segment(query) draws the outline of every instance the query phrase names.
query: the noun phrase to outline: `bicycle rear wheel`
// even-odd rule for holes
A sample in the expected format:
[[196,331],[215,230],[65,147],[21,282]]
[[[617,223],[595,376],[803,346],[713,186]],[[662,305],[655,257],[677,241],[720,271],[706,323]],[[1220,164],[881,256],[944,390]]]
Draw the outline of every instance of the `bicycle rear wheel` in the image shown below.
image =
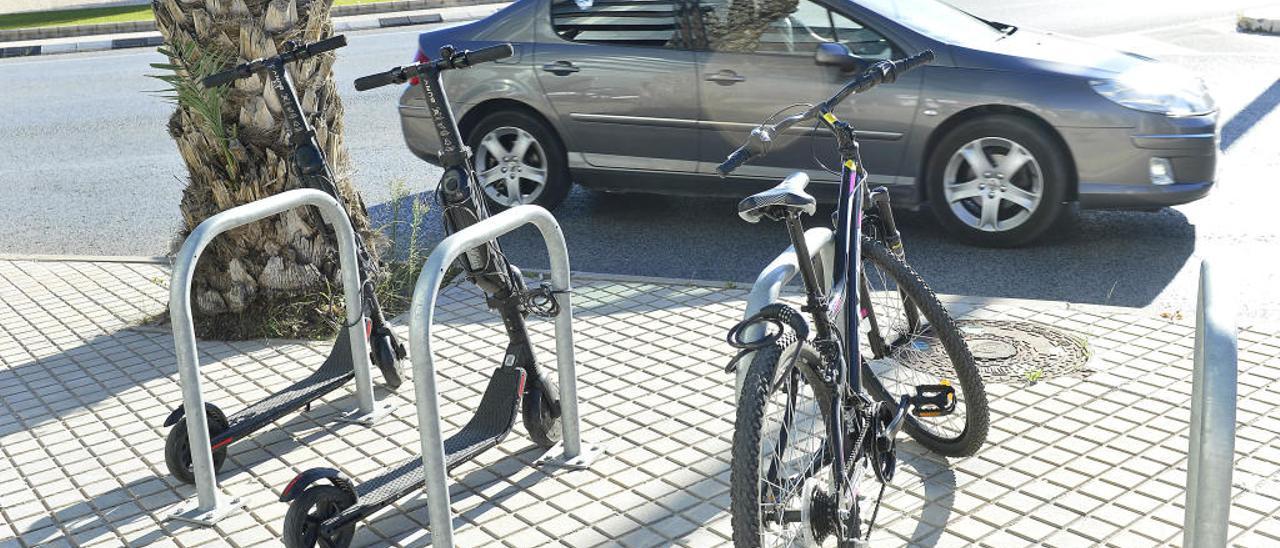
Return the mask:
[[[757,351],[750,363],[738,405],[733,442],[731,473],[731,519],[735,545],[740,547],[809,546],[822,531],[814,531],[810,515],[824,511],[815,507],[813,493],[830,491],[830,457],[827,453],[826,417],[831,400],[826,386],[815,377],[821,366],[821,357],[807,342],[796,341],[793,333],[787,333],[772,345]],[[797,367],[789,367],[795,352],[799,352]],[[818,495],[824,502],[830,498]]]
[[[956,407],[950,415],[936,417],[908,415],[905,430],[920,443],[934,452],[947,456],[960,457],[974,454],[985,442],[989,424],[989,413],[985,389],[973,358],[959,330],[933,292],[913,269],[881,244],[868,238],[862,238],[862,269],[860,341],[864,384],[873,397],[895,404],[901,395],[914,395],[916,386],[946,384],[955,389]],[[944,350],[946,359],[940,359],[939,347]]]

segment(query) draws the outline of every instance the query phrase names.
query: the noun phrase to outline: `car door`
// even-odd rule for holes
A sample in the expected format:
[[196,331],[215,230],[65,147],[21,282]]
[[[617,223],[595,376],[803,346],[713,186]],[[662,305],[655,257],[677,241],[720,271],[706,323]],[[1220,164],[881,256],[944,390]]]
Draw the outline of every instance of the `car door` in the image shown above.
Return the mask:
[[695,58],[678,30],[677,16],[686,4],[683,0],[613,0],[594,2],[587,0],[548,0],[548,11],[535,48],[534,67],[539,82],[560,119],[570,151],[570,166],[579,161],[597,167],[694,172],[698,161],[698,105]]
[[[831,66],[818,66],[813,57],[820,42],[840,42],[867,64],[904,55],[902,51],[883,34],[859,22],[845,12],[817,0],[700,0],[706,20],[705,40],[698,54],[701,114],[701,171],[709,173],[746,139],[750,129],[787,106],[824,100],[858,73]],[[907,132],[915,115],[922,78],[919,70],[901,77],[896,83],[882,85],[846,100],[835,113],[858,129],[862,156],[873,184],[910,184],[914,178],[901,172]],[[806,170],[814,181],[836,182],[837,176],[822,169],[814,159],[815,155],[829,168],[838,169],[834,138],[821,128],[811,140],[815,126],[797,127],[774,143],[767,156],[737,170],[736,175],[777,179],[797,170]],[[781,115],[798,112],[796,108]]]

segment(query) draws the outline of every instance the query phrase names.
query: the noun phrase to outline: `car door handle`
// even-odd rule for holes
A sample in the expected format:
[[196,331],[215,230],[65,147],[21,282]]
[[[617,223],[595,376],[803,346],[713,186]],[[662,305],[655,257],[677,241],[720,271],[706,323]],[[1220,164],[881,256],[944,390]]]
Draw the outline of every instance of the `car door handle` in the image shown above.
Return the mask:
[[581,70],[571,62],[562,60],[542,65],[542,70],[563,76],[571,73],[575,73]]
[[736,83],[746,81],[745,77],[739,75],[735,72],[731,70],[722,70],[716,73],[706,76],[705,80],[713,82],[722,85],[732,85]]

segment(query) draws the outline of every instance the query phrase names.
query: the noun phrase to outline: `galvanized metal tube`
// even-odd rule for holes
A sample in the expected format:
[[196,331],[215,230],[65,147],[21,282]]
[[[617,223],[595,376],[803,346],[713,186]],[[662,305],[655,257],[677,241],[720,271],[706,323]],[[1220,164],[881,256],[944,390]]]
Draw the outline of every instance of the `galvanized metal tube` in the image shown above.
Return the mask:
[[216,485],[200,376],[196,341],[191,313],[190,294],[195,265],[204,249],[213,238],[224,232],[300,206],[313,205],[335,230],[347,303],[347,319],[350,326],[351,346],[361,410],[372,412],[373,408],[373,393],[370,381],[367,346],[363,331],[360,292],[360,280],[352,227],[344,209],[335,199],[320,190],[299,188],[230,209],[210,217],[194,229],[176,255],[171,281],[170,313],[183,398],[200,511],[208,511],[220,506],[221,496]]
[[[567,248],[558,225],[549,212],[539,206],[521,205],[507,210],[451,235],[439,244],[428,257],[415,286],[410,311],[410,353],[413,366],[425,484],[432,534],[432,545],[453,547],[453,535],[436,377],[431,340],[431,332],[438,293],[447,268],[463,253],[526,224],[534,224],[545,239],[551,261],[553,290],[570,290]],[[571,447],[580,452],[580,440],[574,364],[570,301],[567,293],[559,293],[556,298],[562,309],[556,320],[557,354],[559,368],[563,430],[567,455]]]
[[[778,301],[782,290],[799,272],[799,265],[794,246],[789,246],[763,269],[749,292],[743,318],[748,318],[757,313],[766,306]],[[822,281],[825,289],[830,289],[833,283],[835,241],[834,234],[829,228],[816,227],[804,232],[805,242],[810,254],[810,261],[814,256],[820,259],[822,266]],[[746,355],[738,364],[735,382],[735,395],[740,393],[751,357]],[[747,340],[753,340],[764,336],[762,324],[745,329],[742,336]]]
[[1238,351],[1236,335],[1234,302],[1226,292],[1230,290],[1214,280],[1210,260],[1201,263],[1197,316],[1192,394],[1190,440],[1183,545],[1189,547],[1226,547],[1229,529],[1228,522],[1231,499],[1237,400]]

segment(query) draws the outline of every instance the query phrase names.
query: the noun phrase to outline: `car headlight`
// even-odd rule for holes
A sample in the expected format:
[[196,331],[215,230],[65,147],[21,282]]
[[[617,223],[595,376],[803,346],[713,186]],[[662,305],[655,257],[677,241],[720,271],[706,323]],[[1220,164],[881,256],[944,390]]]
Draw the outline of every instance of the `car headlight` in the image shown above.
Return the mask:
[[1142,66],[1127,71],[1112,79],[1090,81],[1094,90],[1104,97],[1124,107],[1171,116],[1184,116],[1204,114],[1215,111],[1216,106],[1202,80],[1195,76],[1171,66],[1145,62]]

